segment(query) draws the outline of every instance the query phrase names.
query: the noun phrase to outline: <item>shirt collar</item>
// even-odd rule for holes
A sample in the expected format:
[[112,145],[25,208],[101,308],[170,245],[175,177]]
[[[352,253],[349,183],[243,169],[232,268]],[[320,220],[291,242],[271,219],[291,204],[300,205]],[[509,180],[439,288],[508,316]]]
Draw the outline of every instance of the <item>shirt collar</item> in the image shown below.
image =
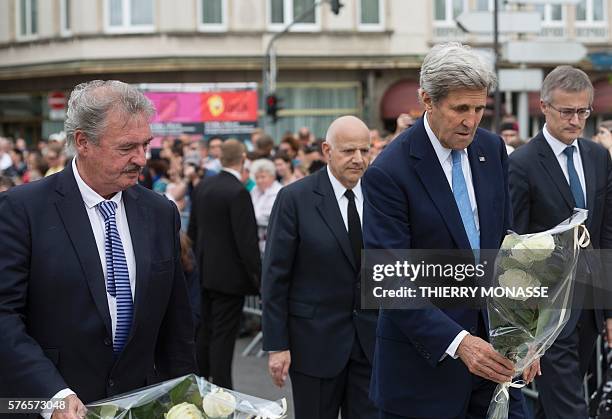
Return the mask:
[[222,170],[231,174],[235,177],[241,182],[242,182],[241,177],[241,175],[237,170],[229,168],[223,167]]
[[[78,187],[84,202],[86,206],[90,209],[95,207],[101,202],[106,200],[96,192],[88,185],[85,182],[81,177],[78,171],[76,162],[77,158],[76,156],[72,161],[72,170]],[[110,200],[115,202],[119,206],[121,199],[122,195],[122,191],[118,191]]]
[[[423,118],[423,119],[426,132],[431,143],[438,158],[441,165],[444,165],[445,162],[449,160],[452,150],[444,147],[434,133],[430,126],[428,122],[427,112]],[[461,154],[466,154],[466,150],[464,149],[462,150],[458,150]]]
[[547,142],[553,151],[556,157],[557,156],[561,155],[565,149],[569,146],[575,146],[578,150],[578,140],[576,139],[570,144],[568,145],[564,143],[556,138],[549,132],[547,128],[547,124],[545,124],[543,128],[543,134]]
[[[337,202],[343,197],[345,192],[346,192],[347,188],[341,184],[339,180],[333,175],[328,165],[326,168]],[[355,196],[356,200],[362,202],[363,198],[362,190],[361,185],[361,178],[352,190]]]

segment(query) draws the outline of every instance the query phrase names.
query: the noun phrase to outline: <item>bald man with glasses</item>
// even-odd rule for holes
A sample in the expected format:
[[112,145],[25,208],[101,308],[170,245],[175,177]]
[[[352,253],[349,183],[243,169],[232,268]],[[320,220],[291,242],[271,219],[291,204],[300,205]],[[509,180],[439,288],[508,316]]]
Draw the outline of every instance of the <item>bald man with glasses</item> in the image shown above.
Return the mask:
[[[554,69],[544,80],[541,93],[541,106],[546,122],[541,132],[524,146],[516,150],[509,158],[509,183],[514,219],[513,229],[520,234],[540,232],[551,228],[569,217],[575,207],[588,209],[587,225],[593,248],[612,249],[612,161],[606,149],[598,144],[580,137],[590,114],[594,88],[584,71],[567,66],[561,66]],[[601,266],[591,253],[581,258],[578,266],[577,283],[574,295],[574,309],[565,328],[541,361],[542,376],[536,379],[539,395],[539,402],[535,418],[562,419],[588,419],[587,406],[582,388],[583,380],[593,353],[597,335],[605,328],[608,342],[612,347],[612,313],[609,309],[611,301],[601,299],[601,289],[610,289],[610,274],[598,276]],[[612,272],[608,258],[603,258],[603,272]]]

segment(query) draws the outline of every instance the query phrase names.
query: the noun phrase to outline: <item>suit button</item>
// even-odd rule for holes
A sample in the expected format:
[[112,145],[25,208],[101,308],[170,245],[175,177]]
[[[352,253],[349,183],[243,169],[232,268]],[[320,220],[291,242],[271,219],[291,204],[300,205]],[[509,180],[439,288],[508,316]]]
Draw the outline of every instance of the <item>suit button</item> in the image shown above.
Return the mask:
[[473,327],[469,329],[470,334],[475,335],[476,335],[477,331],[478,330],[474,327]]
[[113,380],[111,379],[109,379],[108,382],[109,387],[114,387],[114,383],[115,384]]
[[358,313],[357,310],[353,310],[353,314],[355,317]]
[[112,344],[112,342],[110,338],[106,337],[104,340],[104,345],[109,346],[113,345]]

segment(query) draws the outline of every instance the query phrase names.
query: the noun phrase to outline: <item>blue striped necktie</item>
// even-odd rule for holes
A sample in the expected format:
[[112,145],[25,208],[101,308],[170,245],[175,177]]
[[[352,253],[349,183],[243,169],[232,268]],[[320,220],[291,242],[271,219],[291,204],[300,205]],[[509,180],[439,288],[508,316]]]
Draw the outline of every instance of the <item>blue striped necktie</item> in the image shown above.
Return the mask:
[[575,201],[575,206],[578,208],[586,208],[585,203],[583,190],[580,183],[579,177],[575,168],[573,157],[575,146],[567,146],[563,151],[567,158],[567,164],[569,183],[570,189]]
[[480,237],[477,229],[465,179],[462,169],[461,156],[461,152],[457,150],[453,150],[451,151],[453,167],[452,168],[452,180],[453,194],[462,219],[463,225],[467,235],[471,248],[475,250],[480,248]]
[[117,204],[113,201],[102,201],[97,206],[104,219],[105,227],[105,252],[107,272],[107,293],[116,298],[116,327],[113,345],[113,350],[116,356],[122,351],[126,343],[131,329],[133,314],[133,304],[127,263],[121,239],[118,232],[115,215],[117,208]]

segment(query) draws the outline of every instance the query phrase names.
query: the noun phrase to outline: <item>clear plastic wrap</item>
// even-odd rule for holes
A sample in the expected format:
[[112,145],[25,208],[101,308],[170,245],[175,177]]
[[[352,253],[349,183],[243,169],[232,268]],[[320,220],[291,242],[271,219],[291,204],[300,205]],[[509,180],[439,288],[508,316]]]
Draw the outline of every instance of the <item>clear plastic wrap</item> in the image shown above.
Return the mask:
[[[497,351],[515,363],[515,378],[520,377],[525,369],[542,356],[558,336],[570,317],[577,263],[581,248],[586,247],[589,243],[589,235],[583,224],[587,218],[587,210],[576,209],[571,217],[549,230],[533,234],[519,235],[513,232],[505,237],[495,263],[495,279],[494,286],[507,287],[522,290],[513,294],[513,298],[506,297],[489,297],[487,300],[490,342]],[[509,411],[509,387],[519,388],[525,385],[519,380],[498,385],[494,393],[487,415],[487,419],[507,419]],[[547,297],[528,297],[528,290],[538,287],[547,290]]]
[[287,407],[285,399],[270,401],[246,395],[230,390],[223,389],[193,374],[181,377],[87,405],[87,419],[153,419],[157,418],[166,419],[280,419],[286,417]]

